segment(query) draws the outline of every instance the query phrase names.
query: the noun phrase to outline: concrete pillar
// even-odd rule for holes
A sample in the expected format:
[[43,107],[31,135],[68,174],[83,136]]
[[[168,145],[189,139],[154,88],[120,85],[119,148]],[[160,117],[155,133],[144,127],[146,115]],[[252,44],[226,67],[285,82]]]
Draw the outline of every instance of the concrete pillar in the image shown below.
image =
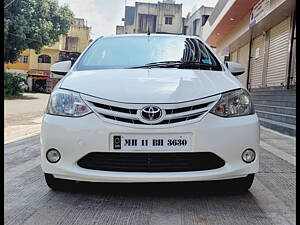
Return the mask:
[[32,91],[32,77],[27,77],[27,80],[29,91]]

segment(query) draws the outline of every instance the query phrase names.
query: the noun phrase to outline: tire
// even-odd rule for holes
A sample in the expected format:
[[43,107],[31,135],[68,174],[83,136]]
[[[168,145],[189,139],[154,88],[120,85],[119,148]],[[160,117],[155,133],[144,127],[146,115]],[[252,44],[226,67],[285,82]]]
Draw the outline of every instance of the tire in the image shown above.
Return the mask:
[[45,179],[48,186],[50,188],[53,190],[58,191],[66,191],[70,190],[72,183],[74,186],[75,182],[75,181],[61,179],[55,178],[54,177],[52,174],[49,174],[45,173]]
[[240,192],[247,192],[249,190],[253,183],[255,174],[249,174],[248,176],[241,178],[239,178],[233,179],[231,184],[232,184],[235,191]]

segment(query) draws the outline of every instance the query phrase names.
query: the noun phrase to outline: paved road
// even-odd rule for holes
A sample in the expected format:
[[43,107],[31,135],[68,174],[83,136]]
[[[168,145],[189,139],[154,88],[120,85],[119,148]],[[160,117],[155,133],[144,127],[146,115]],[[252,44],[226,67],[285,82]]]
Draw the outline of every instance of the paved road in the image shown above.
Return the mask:
[[196,224],[201,225],[278,224],[296,224],[295,220],[295,139],[279,135],[262,128],[261,135],[264,148],[261,152],[261,167],[252,187],[248,193],[238,194],[222,191],[222,187],[208,186],[203,190],[203,185],[179,184],[139,185],[100,185],[82,184],[75,190],[71,192],[53,192],[46,186],[39,163],[39,137],[36,136],[5,145],[5,224],[10,225],[76,224],[135,224],[140,225],[147,224],[192,225]]
[[30,136],[38,134],[40,132],[40,128],[42,116],[48,102],[49,94],[37,93],[24,93],[22,98],[9,100],[4,100],[5,118],[5,143],[9,143]]

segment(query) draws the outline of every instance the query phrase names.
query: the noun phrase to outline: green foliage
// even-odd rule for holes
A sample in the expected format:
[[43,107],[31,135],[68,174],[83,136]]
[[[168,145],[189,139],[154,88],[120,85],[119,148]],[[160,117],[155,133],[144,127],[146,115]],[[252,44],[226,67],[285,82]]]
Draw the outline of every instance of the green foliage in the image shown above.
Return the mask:
[[12,73],[4,72],[4,97],[8,97],[19,96],[23,93],[23,89],[20,86],[21,82],[25,82],[27,81],[23,78],[13,74]]
[[[59,36],[67,33],[74,18],[73,12],[66,6],[59,6],[57,0],[16,0],[4,10],[4,62],[15,62],[19,57],[21,52],[27,49],[34,49],[38,54],[43,46],[53,44],[59,40]],[[5,0],[3,5],[7,5],[13,0]]]

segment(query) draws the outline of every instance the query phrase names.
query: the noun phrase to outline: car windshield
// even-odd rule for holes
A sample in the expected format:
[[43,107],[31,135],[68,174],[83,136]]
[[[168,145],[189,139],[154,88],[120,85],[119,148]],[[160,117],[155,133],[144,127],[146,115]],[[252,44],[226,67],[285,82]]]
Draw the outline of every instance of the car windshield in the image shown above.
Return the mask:
[[[76,69],[81,70],[108,69],[155,67],[166,67],[189,68],[188,65],[194,65],[190,68],[197,69],[209,68],[211,70],[222,70],[220,65],[216,58],[202,42],[198,39],[194,38],[162,36],[121,36],[117,37],[99,38],[85,53],[78,63]],[[184,67],[178,67],[178,65],[184,65]]]

